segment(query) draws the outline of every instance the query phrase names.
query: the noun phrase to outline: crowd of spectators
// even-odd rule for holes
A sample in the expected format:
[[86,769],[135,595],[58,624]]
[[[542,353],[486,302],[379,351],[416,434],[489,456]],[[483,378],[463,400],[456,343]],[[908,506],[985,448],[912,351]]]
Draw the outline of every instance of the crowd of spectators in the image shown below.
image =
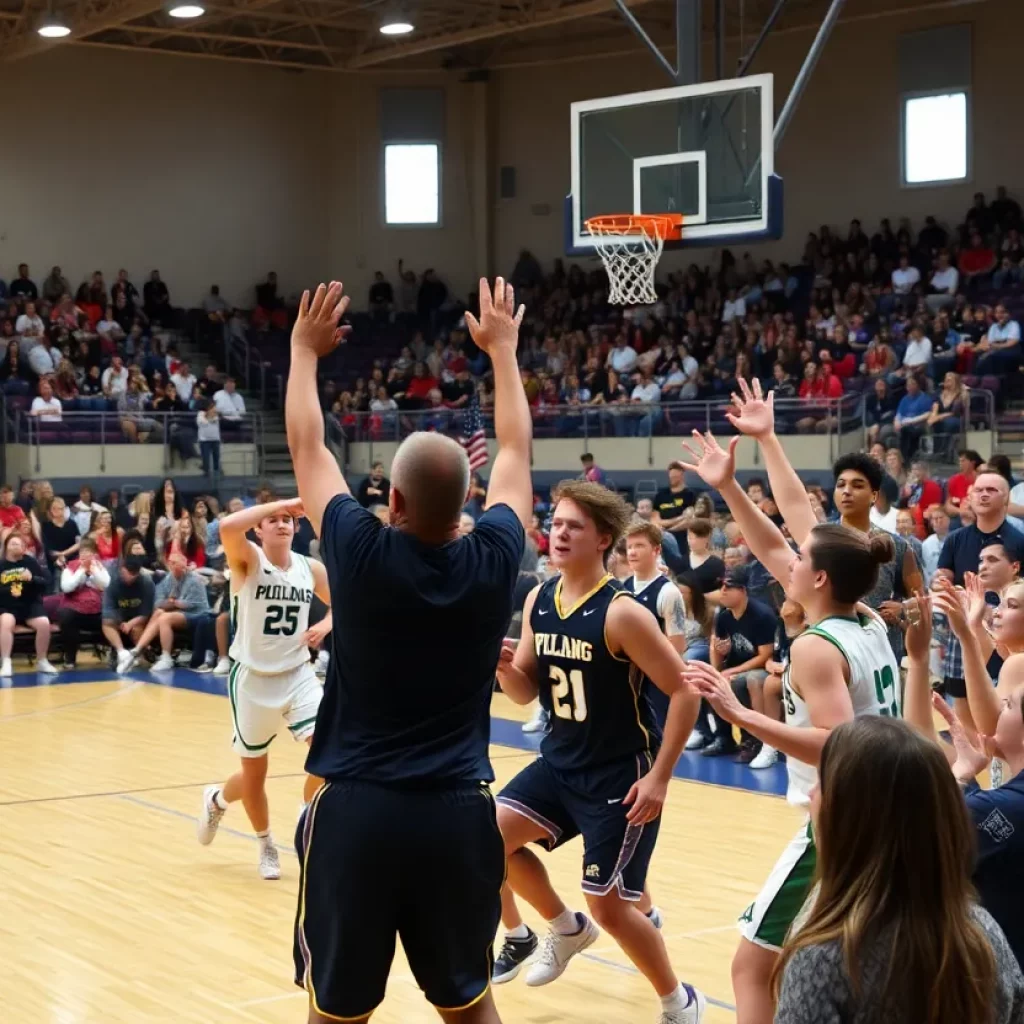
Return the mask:
[[[34,634],[37,671],[57,672],[49,657],[51,641],[60,645],[62,668],[75,668],[83,638],[121,670],[129,664],[128,653],[153,645],[153,671],[173,669],[175,647],[182,649],[178,662],[201,672],[228,673],[228,572],[218,526],[222,517],[247,505],[274,499],[266,487],[251,497],[233,496],[222,506],[215,496],[201,493],[187,502],[169,477],[156,492],[141,491],[125,502],[119,490],[112,490],[99,501],[89,486],[82,487],[75,501],[66,500],[45,480],[23,482],[17,495],[9,485],[0,486],[0,679],[12,676],[12,652],[18,632]],[[309,521],[300,520],[292,549],[307,556],[317,544]]]
[[[510,277],[525,309],[519,363],[536,422],[560,436],[671,433],[682,427],[663,406],[690,400],[726,401],[738,378],[757,377],[781,399],[793,400],[782,414],[784,427],[806,433],[835,425],[834,400],[852,392],[873,438],[892,439],[909,459],[925,438],[955,448],[952,440],[966,428],[969,398],[965,381],[1000,388],[1004,396],[1019,386],[1020,326],[1013,314],[1024,276],[1020,205],[1001,186],[991,204],[979,193],[960,226],[950,232],[931,216],[915,232],[910,223],[884,220],[870,237],[855,219],[843,236],[826,226],[808,237],[798,262],[777,264],[722,250],[717,267],[691,266],[660,279],[655,306],[624,310],[609,305],[605,272],[556,262],[547,272],[529,252],[522,253]],[[475,399],[486,416],[494,401],[487,361],[467,335],[457,305],[430,272],[418,281],[404,269],[397,289],[378,271],[367,299],[372,318],[404,325],[406,343],[394,358],[377,357],[364,366],[353,354],[337,377],[323,382],[322,403],[351,437],[419,428],[460,431],[463,412]]]

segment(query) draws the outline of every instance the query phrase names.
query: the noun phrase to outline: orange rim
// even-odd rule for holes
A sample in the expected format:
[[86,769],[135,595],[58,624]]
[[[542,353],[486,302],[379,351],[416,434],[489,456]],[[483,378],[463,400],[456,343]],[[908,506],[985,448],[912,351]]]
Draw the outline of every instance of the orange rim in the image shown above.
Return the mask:
[[619,235],[629,235],[643,233],[663,239],[681,239],[684,218],[683,214],[619,214],[617,215],[604,215],[587,219],[584,224],[590,234]]

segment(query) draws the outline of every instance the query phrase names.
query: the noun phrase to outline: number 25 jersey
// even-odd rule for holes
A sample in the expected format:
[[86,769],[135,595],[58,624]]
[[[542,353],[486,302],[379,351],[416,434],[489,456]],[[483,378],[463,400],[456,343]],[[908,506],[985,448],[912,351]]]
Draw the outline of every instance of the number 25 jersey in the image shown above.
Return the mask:
[[285,569],[275,566],[257,545],[258,563],[252,566],[241,587],[236,591],[232,580],[231,611],[235,634],[229,653],[232,659],[255,672],[266,674],[282,674],[298,668],[309,660],[309,650],[302,638],[308,627],[310,605],[314,589],[314,580],[307,558],[292,551],[289,566]]
[[653,756],[657,747],[657,728],[648,702],[640,697],[644,674],[624,655],[614,655],[608,648],[605,633],[607,611],[615,599],[636,600],[609,574],[596,588],[570,608],[562,608],[560,576],[543,583],[536,596],[530,619],[537,665],[540,703],[550,714],[550,729],[541,742],[541,755],[554,768],[564,770],[584,769],[647,752]]

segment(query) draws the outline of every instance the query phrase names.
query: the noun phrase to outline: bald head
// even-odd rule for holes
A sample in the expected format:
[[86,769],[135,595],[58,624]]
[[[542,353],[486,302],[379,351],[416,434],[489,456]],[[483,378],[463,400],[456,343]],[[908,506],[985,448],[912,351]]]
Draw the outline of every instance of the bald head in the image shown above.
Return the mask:
[[410,531],[428,541],[442,541],[458,528],[460,513],[468,495],[470,473],[467,455],[461,445],[452,439],[434,432],[415,432],[403,441],[394,456],[391,472],[392,487],[391,500],[395,521],[407,523]]

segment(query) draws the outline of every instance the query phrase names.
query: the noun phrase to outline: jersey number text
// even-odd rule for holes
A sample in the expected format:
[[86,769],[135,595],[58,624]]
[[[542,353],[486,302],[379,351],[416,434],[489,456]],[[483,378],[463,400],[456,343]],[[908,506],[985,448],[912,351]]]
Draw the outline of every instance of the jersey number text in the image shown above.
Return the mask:
[[264,635],[275,636],[293,636],[297,632],[299,607],[295,605],[286,606],[278,605],[268,606],[263,630]]
[[[587,716],[587,707],[582,670],[572,670],[568,674],[560,667],[551,664],[549,674],[554,683],[552,690],[552,702],[554,713],[562,719],[583,722]],[[572,702],[566,702],[571,687],[572,693]]]

